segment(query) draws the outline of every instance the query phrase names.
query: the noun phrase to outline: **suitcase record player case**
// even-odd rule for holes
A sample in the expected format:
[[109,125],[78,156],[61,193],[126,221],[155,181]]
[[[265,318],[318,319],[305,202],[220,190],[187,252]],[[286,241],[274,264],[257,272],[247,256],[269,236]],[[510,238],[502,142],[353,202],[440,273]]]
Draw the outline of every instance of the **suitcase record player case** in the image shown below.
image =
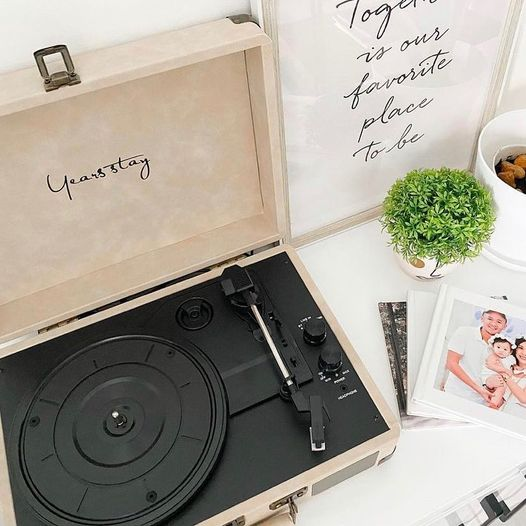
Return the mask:
[[[2,272],[0,276],[0,435],[0,521],[4,526],[129,525],[252,525],[284,510],[293,514],[304,499],[387,459],[395,449],[400,427],[292,248],[284,244],[285,221],[278,111],[271,41],[256,24],[235,17],[73,57],[77,72],[58,73],[43,86],[36,67],[0,76],[0,147],[4,167],[0,182]],[[49,92],[56,84],[72,84]]]

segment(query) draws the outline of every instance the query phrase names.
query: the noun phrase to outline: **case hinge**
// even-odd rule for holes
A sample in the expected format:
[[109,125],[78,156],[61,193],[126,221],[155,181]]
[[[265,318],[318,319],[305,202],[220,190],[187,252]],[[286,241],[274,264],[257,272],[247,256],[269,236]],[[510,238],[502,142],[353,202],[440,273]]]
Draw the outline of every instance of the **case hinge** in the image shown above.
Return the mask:
[[[79,76],[75,71],[74,65],[70,54],[66,45],[56,45],[41,49],[35,52],[34,55],[39,71],[44,81],[44,86],[46,91],[52,91],[66,85],[72,85],[79,84],[81,81]],[[61,53],[66,69],[66,70],[50,74],[43,57],[57,53]]]
[[40,329],[38,329],[38,334],[40,334],[48,332],[55,329],[60,328],[71,323],[79,320],[79,317],[73,317],[68,319],[67,319],[51,325]]
[[240,24],[250,22],[255,24],[259,26],[259,24],[255,17],[250,14],[240,14],[238,15],[233,15],[226,18],[230,19],[233,23],[238,24]]

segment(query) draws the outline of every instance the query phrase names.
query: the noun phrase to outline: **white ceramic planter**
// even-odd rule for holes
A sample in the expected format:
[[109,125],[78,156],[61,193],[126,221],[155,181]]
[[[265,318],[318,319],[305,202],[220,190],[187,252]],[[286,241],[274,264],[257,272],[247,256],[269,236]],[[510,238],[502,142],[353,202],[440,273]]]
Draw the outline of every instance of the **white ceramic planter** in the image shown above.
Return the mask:
[[424,259],[414,258],[409,261],[403,258],[402,256],[395,252],[399,264],[406,274],[415,279],[423,281],[428,280],[434,280],[439,279],[445,275],[448,274],[457,268],[459,264],[455,263],[442,266],[438,265],[437,261],[433,259]]
[[519,153],[526,153],[526,110],[518,110],[500,115],[488,123],[482,131],[479,138],[475,171],[476,176],[486,184],[492,192],[496,207],[497,217],[495,225],[495,230],[488,245],[484,249],[483,254],[493,261],[505,267],[526,272],[526,195],[512,188],[498,178],[494,169],[495,163],[509,155]]

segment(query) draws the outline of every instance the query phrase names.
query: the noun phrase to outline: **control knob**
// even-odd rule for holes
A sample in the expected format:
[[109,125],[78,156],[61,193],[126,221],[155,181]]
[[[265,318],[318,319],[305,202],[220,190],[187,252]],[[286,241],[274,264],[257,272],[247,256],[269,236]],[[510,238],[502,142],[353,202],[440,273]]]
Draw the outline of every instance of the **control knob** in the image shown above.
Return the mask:
[[311,318],[304,324],[303,337],[307,344],[315,346],[322,344],[326,339],[327,333],[326,322],[322,319],[315,318]]
[[329,345],[322,348],[319,359],[319,367],[322,372],[329,373],[335,373],[339,371],[342,367],[342,353],[340,348],[336,346]]

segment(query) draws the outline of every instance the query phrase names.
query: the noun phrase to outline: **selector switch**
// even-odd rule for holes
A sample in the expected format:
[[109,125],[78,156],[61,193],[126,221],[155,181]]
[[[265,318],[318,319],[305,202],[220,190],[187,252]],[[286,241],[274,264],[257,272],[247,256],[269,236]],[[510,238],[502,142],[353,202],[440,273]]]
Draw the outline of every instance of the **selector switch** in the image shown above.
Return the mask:
[[340,371],[342,367],[342,353],[340,348],[336,346],[326,346],[322,348],[319,359],[319,367],[322,372],[329,373],[336,373]]
[[323,319],[311,318],[304,324],[303,337],[306,343],[310,345],[316,346],[322,344],[326,339],[327,333],[327,329],[325,321]]

